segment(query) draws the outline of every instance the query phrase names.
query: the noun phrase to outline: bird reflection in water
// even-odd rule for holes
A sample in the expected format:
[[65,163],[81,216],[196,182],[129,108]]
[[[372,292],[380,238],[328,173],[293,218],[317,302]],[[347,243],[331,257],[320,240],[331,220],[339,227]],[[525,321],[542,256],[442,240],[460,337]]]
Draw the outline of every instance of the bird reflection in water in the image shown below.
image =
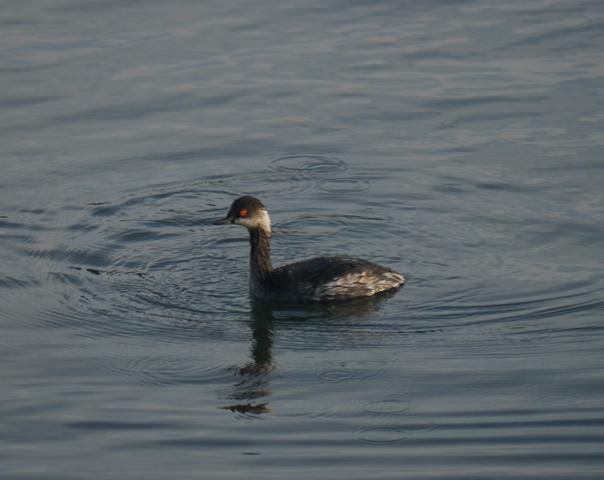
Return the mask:
[[249,362],[242,367],[234,367],[232,370],[239,379],[234,386],[235,392],[229,395],[231,399],[241,402],[233,405],[222,407],[233,412],[248,415],[257,415],[271,412],[267,403],[255,403],[259,399],[267,397],[271,394],[267,376],[274,368],[272,353],[273,339],[273,313],[269,305],[252,302],[250,326],[252,331],[251,358]]
[[359,299],[344,303],[297,305],[291,306],[269,303],[255,300],[251,300],[251,312],[250,327],[252,331],[252,342],[250,350],[251,356],[250,361],[241,367],[235,367],[231,369],[238,381],[233,386],[233,392],[227,397],[237,403],[219,408],[247,416],[256,416],[271,412],[268,402],[260,401],[269,397],[271,393],[270,382],[270,373],[276,368],[272,353],[275,324],[292,320],[297,321],[338,318],[368,314],[376,311],[379,303],[389,297],[395,292],[385,292],[380,295],[365,299]]

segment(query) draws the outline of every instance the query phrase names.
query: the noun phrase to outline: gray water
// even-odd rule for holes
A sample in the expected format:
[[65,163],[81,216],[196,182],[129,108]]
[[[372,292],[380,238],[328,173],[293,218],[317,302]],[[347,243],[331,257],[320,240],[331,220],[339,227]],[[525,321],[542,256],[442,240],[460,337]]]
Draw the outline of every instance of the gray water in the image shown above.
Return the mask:
[[[0,20],[0,477],[14,479],[596,479],[604,478],[604,6],[601,1],[530,0],[503,2],[453,0],[249,2],[74,1],[6,2]],[[319,254],[348,254],[387,265],[408,276],[408,284],[394,295],[372,302],[314,308],[251,304],[248,295],[248,244],[244,228],[211,225],[239,194],[254,194],[266,202],[274,222],[273,263],[278,264]]]

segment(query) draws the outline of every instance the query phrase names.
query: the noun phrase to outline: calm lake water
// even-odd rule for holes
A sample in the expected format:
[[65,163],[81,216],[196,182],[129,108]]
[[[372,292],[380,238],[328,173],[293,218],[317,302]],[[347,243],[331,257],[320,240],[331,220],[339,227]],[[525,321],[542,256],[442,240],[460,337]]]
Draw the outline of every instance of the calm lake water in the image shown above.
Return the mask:
[[[604,2],[533,0],[501,2],[456,0],[244,2],[54,0],[9,2],[0,19],[0,478],[17,479],[594,479],[604,476]],[[266,202],[274,222],[273,252],[275,265],[320,254],[345,254],[369,259],[405,273],[409,283],[394,295],[377,301],[317,308],[284,308],[250,303],[248,295],[248,243],[245,229],[212,226],[239,194],[253,194]]]

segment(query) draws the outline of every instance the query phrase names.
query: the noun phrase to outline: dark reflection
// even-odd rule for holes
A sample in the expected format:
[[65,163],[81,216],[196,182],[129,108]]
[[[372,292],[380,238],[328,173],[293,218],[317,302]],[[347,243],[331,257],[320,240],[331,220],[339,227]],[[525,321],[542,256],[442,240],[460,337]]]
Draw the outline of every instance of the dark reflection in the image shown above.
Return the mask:
[[243,366],[232,370],[237,379],[232,392],[228,398],[237,402],[220,408],[248,416],[260,415],[271,411],[268,402],[262,401],[271,395],[270,381],[270,373],[276,368],[272,352],[275,325],[280,322],[293,321],[305,321],[363,315],[376,311],[379,303],[396,292],[386,292],[380,295],[369,298],[338,303],[303,305],[290,305],[269,303],[251,300],[251,316],[249,324],[252,331],[252,343],[250,349],[250,361]]
[[252,331],[252,344],[250,349],[251,357],[250,361],[242,367],[232,369],[238,379],[234,387],[234,392],[229,395],[229,399],[236,400],[238,403],[221,408],[247,415],[256,415],[271,412],[267,403],[257,402],[258,399],[268,397],[271,393],[268,379],[268,375],[274,368],[272,353],[273,339],[273,325],[274,319],[272,310],[269,305],[256,302],[251,302],[251,318],[249,323]]
[[273,337],[273,328],[274,318],[273,311],[269,305],[263,304],[256,302],[252,302],[251,307],[251,316],[250,327],[252,331],[251,361],[239,370],[239,375],[257,375],[270,373],[274,368],[272,355]]

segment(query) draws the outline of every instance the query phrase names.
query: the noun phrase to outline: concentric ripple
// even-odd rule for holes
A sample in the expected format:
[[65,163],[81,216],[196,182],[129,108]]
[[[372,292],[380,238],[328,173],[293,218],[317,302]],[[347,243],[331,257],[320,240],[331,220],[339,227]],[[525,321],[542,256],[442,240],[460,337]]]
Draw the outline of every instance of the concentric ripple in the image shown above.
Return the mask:
[[271,162],[271,168],[276,171],[308,175],[320,175],[328,173],[341,172],[346,171],[347,167],[345,162],[335,157],[324,155],[303,154],[301,155],[295,155],[285,156],[277,158]]
[[360,192],[368,189],[371,187],[371,183],[367,180],[362,178],[340,178],[338,179],[321,180],[318,185],[319,189],[326,192],[335,194],[352,193]]
[[[230,285],[203,273],[215,270],[224,263],[219,231],[207,228],[196,218],[204,202],[204,195],[185,185],[144,192],[111,202],[95,202],[85,207],[70,208],[68,215],[57,212],[53,221],[70,220],[61,231],[54,230],[47,234],[53,241],[39,239],[28,246],[21,242],[16,247],[45,278],[45,289],[55,293],[55,301],[38,313],[38,319],[48,325],[77,327],[84,336],[153,337],[161,336],[162,341],[186,341],[197,336],[224,338],[245,338],[247,329],[229,331],[228,322],[208,321],[212,316],[233,318],[245,310],[243,298],[233,295],[234,302],[223,302]],[[32,286],[41,284],[41,279],[31,279]],[[7,285],[14,284],[14,280],[7,279]],[[38,237],[46,234],[41,230]]]

